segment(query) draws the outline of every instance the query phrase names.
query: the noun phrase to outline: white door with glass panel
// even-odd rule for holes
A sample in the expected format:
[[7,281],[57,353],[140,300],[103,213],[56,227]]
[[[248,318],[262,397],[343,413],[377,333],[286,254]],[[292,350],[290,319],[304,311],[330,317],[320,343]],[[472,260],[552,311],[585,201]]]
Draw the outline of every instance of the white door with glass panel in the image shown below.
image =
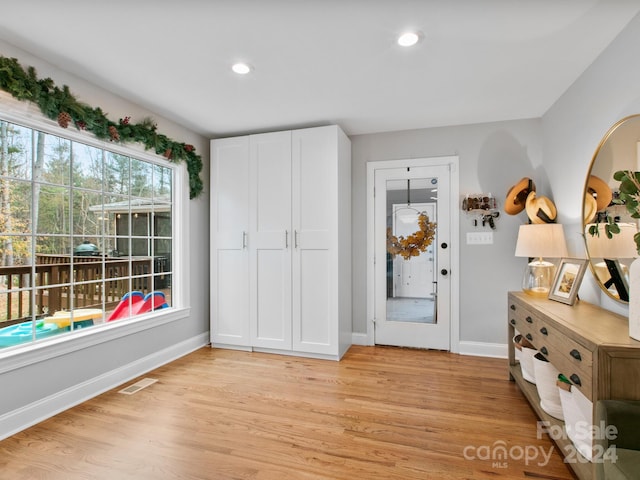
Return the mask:
[[383,168],[375,170],[374,229],[374,276],[375,301],[374,312],[375,343],[379,344],[450,350],[450,231],[449,220],[450,174],[448,165],[422,167]]

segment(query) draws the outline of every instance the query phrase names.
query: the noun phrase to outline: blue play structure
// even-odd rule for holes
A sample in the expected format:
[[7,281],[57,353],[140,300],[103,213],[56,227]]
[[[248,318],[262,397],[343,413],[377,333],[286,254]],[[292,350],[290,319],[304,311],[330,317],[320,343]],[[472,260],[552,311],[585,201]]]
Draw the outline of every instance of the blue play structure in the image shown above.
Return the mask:
[[[104,315],[103,309],[84,308],[71,311],[59,311],[50,316],[34,321],[28,321],[0,328],[0,348],[15,346],[35,340],[40,340],[61,333],[92,326],[96,320],[100,321]],[[125,294],[113,312],[106,318],[107,322],[120,319],[129,318],[136,315],[150,312],[168,307],[165,296],[162,292],[157,291],[151,292],[144,296],[142,292],[133,291]]]
[[36,322],[28,321],[2,328],[0,328],[0,348],[8,347],[46,338],[61,333],[87,327],[94,325],[94,320],[101,318],[104,315],[102,309],[78,309],[73,311],[59,311],[50,316],[34,321]]
[[[29,321],[13,325],[0,329],[0,348],[7,347],[29,342],[33,339],[34,329],[34,322]],[[43,319],[35,322],[35,339],[39,340],[62,332],[56,323],[45,323]]]

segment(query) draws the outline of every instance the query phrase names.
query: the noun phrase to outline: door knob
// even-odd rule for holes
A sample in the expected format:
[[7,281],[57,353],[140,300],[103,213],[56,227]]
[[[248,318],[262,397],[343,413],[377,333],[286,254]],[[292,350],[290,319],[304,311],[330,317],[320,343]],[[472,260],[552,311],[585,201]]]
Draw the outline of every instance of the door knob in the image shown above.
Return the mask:
[[441,272],[442,275],[445,276],[448,274],[448,270],[446,269],[442,269]]

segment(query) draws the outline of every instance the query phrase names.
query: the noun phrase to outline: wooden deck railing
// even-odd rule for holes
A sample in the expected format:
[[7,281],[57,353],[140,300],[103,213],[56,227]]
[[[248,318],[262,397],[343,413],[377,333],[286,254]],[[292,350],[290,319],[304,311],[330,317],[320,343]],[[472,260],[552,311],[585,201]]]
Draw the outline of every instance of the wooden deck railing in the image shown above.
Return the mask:
[[[115,307],[125,293],[134,290],[149,293],[153,287],[152,279],[154,259],[150,257],[136,257],[132,259],[115,257],[87,257],[56,255],[37,255],[35,269],[35,278],[31,278],[33,266],[18,266],[0,267],[0,326],[6,326],[31,319],[33,314],[30,301],[33,290],[35,289],[36,316],[51,314],[60,310],[69,310],[73,308],[102,308],[103,298],[106,309]],[[72,278],[75,283],[71,290],[71,283]]]

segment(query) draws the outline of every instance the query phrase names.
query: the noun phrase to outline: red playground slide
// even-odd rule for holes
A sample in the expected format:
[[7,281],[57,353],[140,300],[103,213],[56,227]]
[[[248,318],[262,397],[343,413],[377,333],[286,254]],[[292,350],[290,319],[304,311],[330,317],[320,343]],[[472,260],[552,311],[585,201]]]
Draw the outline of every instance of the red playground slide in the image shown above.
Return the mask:
[[106,320],[107,322],[130,317],[136,315],[149,312],[158,309],[167,307],[165,296],[162,292],[152,292],[144,296],[142,292],[134,291],[128,293],[123,296],[120,302]]

